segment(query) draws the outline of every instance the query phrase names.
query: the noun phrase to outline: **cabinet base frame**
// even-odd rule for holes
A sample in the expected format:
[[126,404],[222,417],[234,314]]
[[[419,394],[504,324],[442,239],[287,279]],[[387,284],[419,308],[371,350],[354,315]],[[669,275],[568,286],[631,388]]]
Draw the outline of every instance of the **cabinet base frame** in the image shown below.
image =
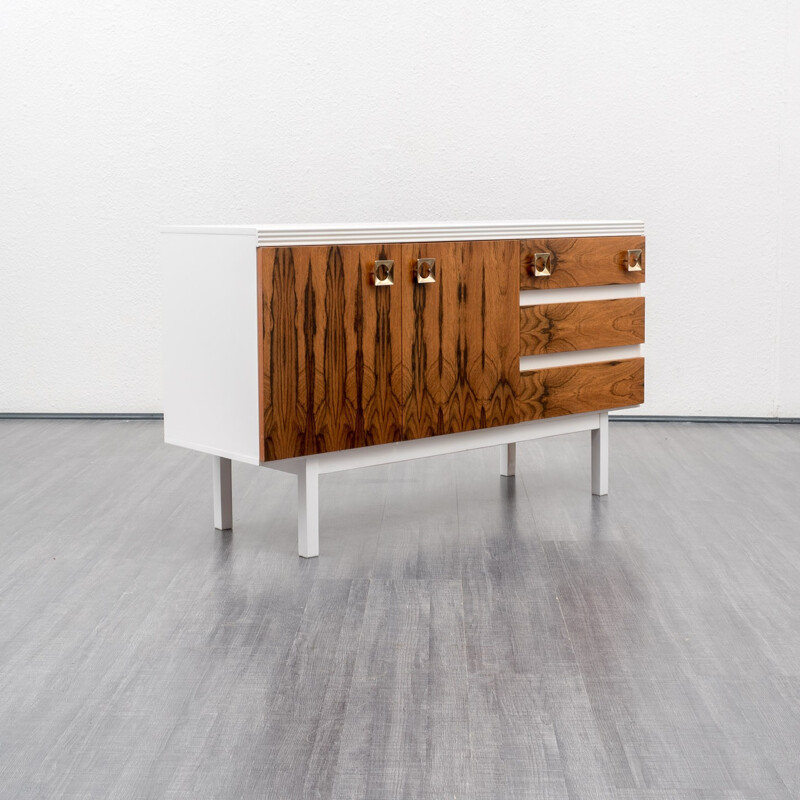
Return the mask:
[[232,489],[231,460],[220,456],[212,456],[212,479],[213,493],[214,525],[216,530],[232,530]]
[[[608,411],[601,411],[570,415],[466,432],[270,462],[262,462],[261,466],[296,475],[298,479],[298,552],[300,557],[311,558],[319,555],[319,478],[322,474],[495,446],[502,446],[501,474],[512,477],[516,470],[516,443],[552,436],[583,431],[591,431],[591,486],[593,495],[608,494]],[[230,486],[230,460],[214,456],[214,527],[232,527],[232,504]],[[219,486],[228,487],[220,492]]]

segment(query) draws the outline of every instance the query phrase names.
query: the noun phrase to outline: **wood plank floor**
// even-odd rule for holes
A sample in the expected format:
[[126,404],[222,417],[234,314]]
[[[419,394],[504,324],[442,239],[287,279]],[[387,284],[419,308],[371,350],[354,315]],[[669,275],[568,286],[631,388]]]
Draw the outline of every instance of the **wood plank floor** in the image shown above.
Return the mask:
[[800,796],[800,426],[615,423],[611,426],[611,496],[593,499],[589,491],[589,435],[579,434],[518,446],[518,478],[500,478],[497,449],[323,476],[321,484],[321,558],[307,562],[296,557],[294,477],[234,464],[235,532],[221,535],[211,528],[210,458],[162,444],[158,422],[7,421],[0,423],[0,798],[389,798],[701,800],[791,800]]

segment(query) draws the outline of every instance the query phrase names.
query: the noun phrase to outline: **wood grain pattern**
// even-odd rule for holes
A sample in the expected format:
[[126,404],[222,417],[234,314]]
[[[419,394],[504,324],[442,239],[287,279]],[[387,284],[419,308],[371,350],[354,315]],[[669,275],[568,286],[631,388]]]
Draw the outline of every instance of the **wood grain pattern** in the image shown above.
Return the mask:
[[[634,377],[622,382],[624,367],[604,373],[594,365],[525,373],[519,377],[520,338],[527,354],[633,343],[642,341],[643,299],[557,304],[518,310],[520,242],[506,241],[259,248],[262,387],[263,460],[273,460],[514,423],[519,420],[635,404]],[[369,279],[373,261],[380,258],[395,260],[395,286],[375,288]],[[411,274],[417,258],[436,258],[437,283],[417,285]],[[610,237],[632,247],[631,237]]]
[[[403,244],[403,266],[399,278],[402,283],[404,312],[402,359],[403,364],[404,438],[411,439],[513,423],[517,419],[515,400],[518,383],[519,333],[517,264],[519,259],[519,243],[514,241]],[[436,258],[437,282],[432,284],[420,284],[408,279],[417,258]]]
[[518,403],[521,421],[628,406],[642,403],[644,399],[644,358],[634,358],[621,360],[526,371],[521,373]]
[[401,375],[401,294],[398,287],[373,287],[370,282],[371,265],[377,258],[399,260],[401,248],[378,245],[326,247],[259,248],[259,268],[262,284],[262,347],[264,460],[274,460],[400,440],[402,434]]
[[[520,288],[525,289],[540,289],[578,286],[641,283],[645,281],[645,238],[640,236],[620,236],[616,237],[597,237],[532,239],[520,241]],[[551,275],[547,277],[534,277],[532,264],[535,253],[551,253]],[[625,261],[629,249],[642,249],[642,272],[628,272]]]
[[521,355],[534,355],[548,353],[637,344],[644,342],[645,298],[639,297],[610,300],[525,306],[520,309],[520,341]]

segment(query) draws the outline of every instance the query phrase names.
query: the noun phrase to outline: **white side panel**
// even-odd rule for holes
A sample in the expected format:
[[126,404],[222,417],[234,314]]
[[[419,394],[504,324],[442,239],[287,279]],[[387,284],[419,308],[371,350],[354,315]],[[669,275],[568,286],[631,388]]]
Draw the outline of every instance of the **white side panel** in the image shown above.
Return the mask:
[[254,233],[227,235],[161,233],[163,304],[164,433],[166,442],[224,457],[255,464],[259,463],[259,413],[256,237]]

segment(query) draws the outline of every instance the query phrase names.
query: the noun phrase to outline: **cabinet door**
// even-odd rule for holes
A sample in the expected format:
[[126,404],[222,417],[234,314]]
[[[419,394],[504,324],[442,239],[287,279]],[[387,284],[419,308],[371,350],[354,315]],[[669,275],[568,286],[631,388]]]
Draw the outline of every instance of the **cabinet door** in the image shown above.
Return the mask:
[[[403,286],[403,370],[404,438],[411,439],[517,422],[516,397],[519,378],[519,241],[473,242],[409,244],[402,246],[402,270],[397,279]],[[418,283],[414,274],[418,259],[435,259],[434,282]],[[421,267],[424,276],[428,268],[424,263]]]
[[395,271],[401,256],[400,246],[360,245],[350,246],[259,247],[260,308],[262,384],[262,460],[280,459],[395,441],[402,438],[401,371],[401,286],[375,286],[370,279],[376,259],[395,260]]

